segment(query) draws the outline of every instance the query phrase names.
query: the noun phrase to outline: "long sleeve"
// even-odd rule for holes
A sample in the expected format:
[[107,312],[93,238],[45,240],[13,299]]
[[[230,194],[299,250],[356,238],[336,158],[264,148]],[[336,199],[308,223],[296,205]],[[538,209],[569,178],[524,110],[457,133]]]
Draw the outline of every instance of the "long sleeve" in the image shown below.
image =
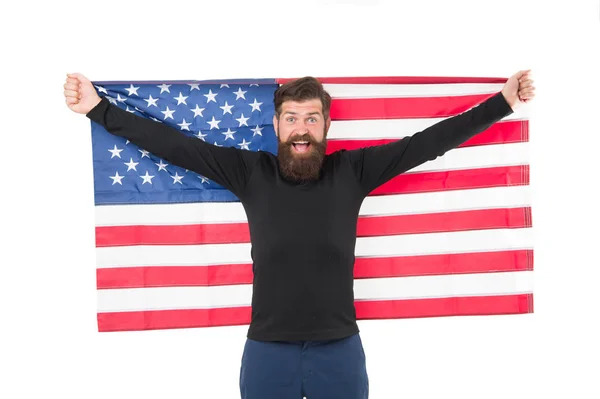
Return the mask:
[[347,151],[347,155],[366,197],[373,190],[394,177],[428,161],[443,155],[448,151],[457,147],[475,135],[488,129],[492,124],[513,113],[513,111],[506,101],[502,93],[498,92],[490,98],[465,112],[443,120],[427,128],[412,135],[387,144]]
[[220,147],[206,142],[200,139],[184,135],[176,129],[162,123],[133,114],[111,104],[106,98],[102,97],[101,102],[86,114],[89,119],[101,125],[110,133],[126,138],[131,142],[174,165],[182,167],[195,172],[212,180],[238,195],[242,192],[250,178],[254,166],[257,162],[260,153],[238,149],[233,147]]

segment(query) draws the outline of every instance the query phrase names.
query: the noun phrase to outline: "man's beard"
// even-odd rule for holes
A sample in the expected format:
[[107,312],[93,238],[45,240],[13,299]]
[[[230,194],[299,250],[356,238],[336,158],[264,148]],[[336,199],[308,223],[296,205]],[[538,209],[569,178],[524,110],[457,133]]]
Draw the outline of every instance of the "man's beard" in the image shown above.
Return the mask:
[[[327,143],[326,137],[320,142],[316,141],[313,137],[308,134],[300,135],[290,136],[286,142],[282,142],[278,136],[278,159],[281,173],[285,177],[290,180],[297,182],[305,182],[313,180],[317,180],[320,176],[320,172],[324,161]],[[293,147],[292,141],[306,141],[310,143],[305,153],[298,153]]]

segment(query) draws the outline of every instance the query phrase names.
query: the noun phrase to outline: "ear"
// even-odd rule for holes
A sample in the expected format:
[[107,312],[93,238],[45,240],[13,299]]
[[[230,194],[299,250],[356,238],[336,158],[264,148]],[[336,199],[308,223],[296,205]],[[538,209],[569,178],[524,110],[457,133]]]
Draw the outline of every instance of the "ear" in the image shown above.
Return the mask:
[[328,117],[325,123],[324,135],[326,136],[330,127],[331,122],[331,118],[329,117]]

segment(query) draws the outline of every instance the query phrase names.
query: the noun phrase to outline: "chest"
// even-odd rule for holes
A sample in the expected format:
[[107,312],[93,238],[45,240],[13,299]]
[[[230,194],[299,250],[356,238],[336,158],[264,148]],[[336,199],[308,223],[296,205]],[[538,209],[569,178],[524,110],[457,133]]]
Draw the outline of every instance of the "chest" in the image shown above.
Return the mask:
[[339,172],[324,174],[323,179],[307,184],[292,184],[276,177],[253,187],[251,196],[246,206],[246,211],[251,230],[263,237],[267,236],[274,240],[300,240],[305,239],[309,236],[331,239],[347,235],[353,236],[356,232],[356,225],[359,211],[362,201],[356,182],[352,180],[351,176]]

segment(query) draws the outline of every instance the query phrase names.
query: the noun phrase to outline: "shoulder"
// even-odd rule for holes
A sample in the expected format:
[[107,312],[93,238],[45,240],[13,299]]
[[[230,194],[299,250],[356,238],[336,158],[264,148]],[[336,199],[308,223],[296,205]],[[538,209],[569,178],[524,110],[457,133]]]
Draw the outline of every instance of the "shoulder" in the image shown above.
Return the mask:
[[246,163],[251,164],[255,164],[262,160],[262,161],[270,159],[274,155],[266,151],[241,149],[233,147],[229,148],[234,148],[236,152]]
[[263,169],[267,168],[276,169],[277,167],[276,165],[278,161],[276,155],[268,151],[259,151],[261,150],[253,151],[249,151],[243,150],[244,152],[243,156],[246,157],[246,163],[252,163],[253,167]]
[[345,168],[349,166],[352,166],[361,155],[361,149],[351,150],[344,149],[340,149],[328,154],[327,154],[325,159],[325,163],[329,165],[335,169]]
[[330,158],[330,162],[337,164],[341,164],[348,163],[352,164],[356,162],[362,156],[364,148],[359,148],[357,149],[348,150],[346,149],[340,149],[328,154],[327,158]]

